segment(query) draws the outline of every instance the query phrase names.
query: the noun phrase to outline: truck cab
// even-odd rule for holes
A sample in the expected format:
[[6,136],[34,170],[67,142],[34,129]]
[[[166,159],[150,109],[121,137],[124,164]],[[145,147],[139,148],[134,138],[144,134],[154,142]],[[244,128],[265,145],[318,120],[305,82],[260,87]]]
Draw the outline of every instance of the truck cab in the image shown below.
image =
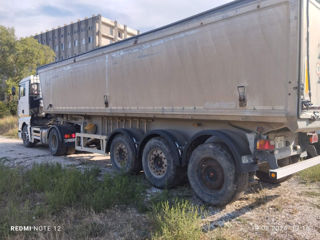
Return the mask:
[[31,132],[31,123],[33,120],[40,119],[44,117],[43,110],[42,112],[43,107],[41,94],[40,87],[40,82],[39,77],[35,75],[30,76],[20,81],[19,86],[19,96],[18,109],[19,125],[19,129],[18,134],[20,139],[21,137],[24,141],[30,141]]

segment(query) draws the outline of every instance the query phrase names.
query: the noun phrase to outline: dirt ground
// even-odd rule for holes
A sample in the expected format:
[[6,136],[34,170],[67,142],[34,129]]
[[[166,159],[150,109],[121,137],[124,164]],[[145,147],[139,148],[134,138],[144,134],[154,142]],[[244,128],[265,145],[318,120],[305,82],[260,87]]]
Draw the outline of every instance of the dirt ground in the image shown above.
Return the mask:
[[58,163],[64,166],[73,166],[80,169],[88,168],[97,166],[102,170],[102,174],[112,172],[111,165],[109,160],[109,156],[103,156],[98,154],[80,153],[75,154],[66,156],[56,157],[51,155],[47,147],[47,146],[38,145],[32,148],[27,148],[23,146],[22,141],[18,139],[8,138],[0,136],[0,159],[4,158],[8,160],[5,164],[11,167],[16,167],[20,166],[28,168],[35,164],[46,163]]
[[[207,210],[203,220],[203,228],[205,235],[208,239],[216,239],[218,235],[223,239],[283,239],[287,240],[292,239],[320,239],[320,183],[303,183],[298,176],[278,185],[264,184],[258,182],[254,185],[237,201],[228,205],[224,208],[217,208],[204,205],[193,193],[188,185],[174,189],[169,191],[171,195],[181,196],[192,201],[194,203],[203,206]],[[77,154],[64,157],[53,157],[45,146],[40,146],[30,149],[24,147],[20,140],[0,137],[0,158],[8,159],[5,164],[13,167],[17,166],[21,166],[29,168],[35,163],[43,163],[48,162],[55,163],[59,163],[65,166],[74,166],[80,169],[96,166],[100,167],[103,174],[112,172],[109,157],[93,154]],[[152,187],[148,192],[152,194],[160,191]],[[129,232],[127,236],[131,236]]]

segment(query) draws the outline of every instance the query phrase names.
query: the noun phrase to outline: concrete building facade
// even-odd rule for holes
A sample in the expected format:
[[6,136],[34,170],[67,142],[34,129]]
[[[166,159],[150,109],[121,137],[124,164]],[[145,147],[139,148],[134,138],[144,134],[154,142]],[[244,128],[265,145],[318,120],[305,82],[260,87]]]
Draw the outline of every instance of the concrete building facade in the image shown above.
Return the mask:
[[103,46],[128,38],[138,35],[139,31],[118,23],[117,21],[113,21],[99,15],[90,17],[82,20],[78,20],[76,23],[72,23],[40,34],[36,34],[34,37],[41,44],[47,45],[53,49],[56,55],[56,61],[63,60],[94,49]]

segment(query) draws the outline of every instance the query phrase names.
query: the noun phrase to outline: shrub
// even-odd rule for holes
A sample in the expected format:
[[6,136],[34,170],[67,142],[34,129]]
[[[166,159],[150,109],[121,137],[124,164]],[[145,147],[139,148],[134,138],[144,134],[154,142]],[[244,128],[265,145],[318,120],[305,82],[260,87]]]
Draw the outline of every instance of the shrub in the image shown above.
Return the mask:
[[4,102],[0,101],[0,118],[4,118],[2,117],[9,115],[10,113],[9,109],[8,109],[6,104]]
[[153,236],[153,240],[169,240],[173,239],[178,240],[198,240],[202,236],[201,223],[201,214],[202,210],[193,205],[187,201],[180,201],[176,200],[172,205],[167,201],[158,204],[154,207],[153,216],[155,224],[158,228],[156,232]]
[[18,120],[16,116],[7,116],[3,118],[0,118],[0,135],[2,135],[10,137],[17,137],[18,135]]

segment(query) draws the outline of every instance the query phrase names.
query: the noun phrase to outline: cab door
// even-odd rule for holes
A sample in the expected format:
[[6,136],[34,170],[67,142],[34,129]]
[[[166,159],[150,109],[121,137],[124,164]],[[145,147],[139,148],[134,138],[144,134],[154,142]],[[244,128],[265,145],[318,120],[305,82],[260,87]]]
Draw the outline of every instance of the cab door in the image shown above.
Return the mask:
[[18,110],[18,114],[19,118],[28,117],[30,116],[29,105],[29,81],[24,81],[26,82],[20,82],[19,87],[19,97]]

